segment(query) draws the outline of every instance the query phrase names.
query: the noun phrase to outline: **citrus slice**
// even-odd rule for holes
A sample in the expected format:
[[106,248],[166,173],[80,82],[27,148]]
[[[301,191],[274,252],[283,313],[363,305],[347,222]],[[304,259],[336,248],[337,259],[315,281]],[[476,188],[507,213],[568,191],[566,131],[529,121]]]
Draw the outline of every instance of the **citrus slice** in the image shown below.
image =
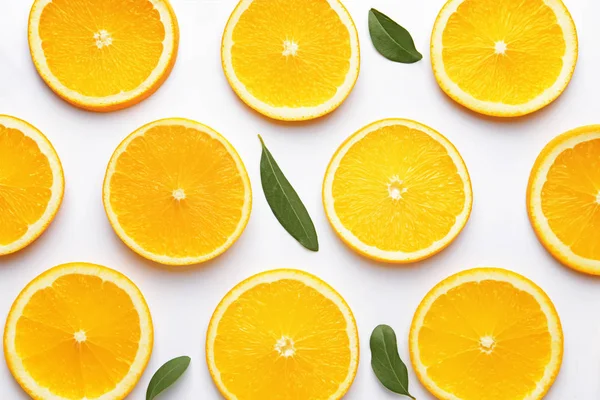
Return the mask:
[[344,300],[335,290],[315,276],[300,271],[283,269],[265,272],[254,276],[238,284],[223,298],[213,315],[208,328],[206,346],[207,363],[214,382],[225,398],[229,400],[297,399],[332,400],[340,399],[350,387],[356,374],[359,360],[359,349],[357,328],[352,312]]
[[4,351],[9,370],[20,385],[35,400],[87,400],[124,399],[137,383],[147,365],[153,347],[153,329],[151,317],[146,303],[138,288],[126,277],[118,272],[102,266],[84,263],[71,263],[55,267],[45,272],[29,283],[16,299],[8,315],[4,335]]
[[233,12],[225,28],[222,44],[222,61],[224,72],[232,88],[246,104],[264,115],[281,120],[304,120],[316,118],[335,110],[347,97],[355,85],[359,72],[360,62],[358,34],[352,18],[339,0],[241,0]]
[[563,92],[572,77],[578,57],[578,41],[575,25],[567,9],[561,0],[449,0],[441,10],[434,25],[431,40],[431,57],[434,74],[442,90],[453,99],[464,106],[479,113],[502,117],[520,116],[531,113],[551,103]]
[[406,263],[424,259],[440,251],[450,244],[465,226],[472,208],[472,192],[468,171],[458,151],[446,138],[432,129],[417,122],[400,119],[388,119],[375,122],[363,128],[348,138],[335,153],[328,167],[323,184],[323,200],[326,214],[333,228],[343,241],[356,251],[372,259],[389,262]]
[[105,112],[125,108],[138,103],[153,94],[167,78],[175,63],[179,38],[179,32],[176,17],[167,0],[57,0],[35,0],[30,13],[28,38],[32,58],[38,72],[49,87],[58,95],[73,105],[88,110]]
[[155,121],[140,128],[127,137],[116,149],[108,165],[104,183],[103,197],[105,210],[112,227],[125,244],[142,256],[160,263],[171,265],[187,265],[203,262],[222,254],[239,238],[246,226],[250,215],[252,199],[250,182],[242,160],[229,142],[213,129],[194,121],[175,118]]
[[414,316],[409,337],[409,345],[413,367],[420,381],[436,398],[446,400],[535,400],[542,399],[553,383],[561,366],[563,351],[563,335],[560,321],[552,302],[540,288],[525,277],[510,271],[494,268],[478,268],[461,272],[442,281],[427,294],[420,304]]
[[37,129],[23,120],[5,115],[0,115],[0,255],[10,254],[27,246],[43,233],[54,218],[62,202],[64,191],[64,177],[62,167],[56,151],[46,137]]
[[553,256],[567,266],[585,273],[600,275],[600,198],[600,125],[581,127],[556,137],[542,151],[535,163],[530,176],[527,195],[527,205],[530,221],[540,241]]

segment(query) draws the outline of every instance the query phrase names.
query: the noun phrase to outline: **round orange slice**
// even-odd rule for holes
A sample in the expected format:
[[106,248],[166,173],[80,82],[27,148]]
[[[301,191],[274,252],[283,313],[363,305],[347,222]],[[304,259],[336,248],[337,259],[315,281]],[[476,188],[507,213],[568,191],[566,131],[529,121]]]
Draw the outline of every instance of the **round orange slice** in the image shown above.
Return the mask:
[[106,112],[125,108],[138,103],[153,94],[167,78],[175,63],[178,48],[179,34],[177,20],[168,0],[41,0],[35,0],[30,13],[28,37],[31,55],[37,71],[49,87],[62,98],[75,106],[89,110]]
[[413,319],[409,337],[409,346],[413,367],[421,383],[439,400],[541,400],[553,383],[561,366],[563,351],[563,335],[560,321],[555,308],[546,294],[536,285],[525,277],[507,270],[495,268],[478,268],[458,273],[442,281],[427,294],[418,307]]
[[551,103],[564,91],[572,77],[578,57],[578,41],[575,25],[567,9],[561,0],[449,0],[441,10],[434,25],[431,40],[431,58],[434,75],[442,90],[461,105],[479,113],[502,117],[520,116],[531,113]]
[[124,399],[137,383],[146,367],[152,351],[153,341],[153,325],[147,305],[140,291],[127,277],[116,271],[102,266],[84,263],[71,263],[58,266],[43,273],[26,286],[14,302],[7,319],[4,334],[4,352],[9,370],[20,385],[35,400],[85,400]]
[[251,186],[244,164],[232,145],[222,136],[212,129],[195,121],[174,118],[155,121],[140,128],[127,137],[116,149],[108,165],[104,183],[103,195],[104,205],[109,221],[117,234],[127,246],[142,256],[160,263],[171,265],[186,265],[200,263],[216,257],[226,251],[241,235],[249,219],[252,202]]
[[466,224],[472,208],[472,192],[468,171],[458,151],[443,135],[420,123],[401,119],[387,119],[372,123],[349,137],[334,154],[326,173],[323,186],[323,200],[326,214],[333,228],[343,241],[356,251],[370,258],[387,262],[405,263],[417,261],[429,257],[447,247],[457,236]]
[[546,145],[538,157],[531,172],[527,194],[527,206],[529,217],[535,232],[541,242],[551,254],[563,264],[576,270],[600,276],[600,125],[581,127],[558,136]]
[[216,385],[225,398],[229,400],[299,399],[339,400],[347,392],[356,375],[359,358],[359,346],[356,322],[350,309],[341,296],[327,284],[311,274],[295,270],[282,269],[260,273],[240,283],[225,296],[216,309],[209,324],[206,343],[206,357],[210,373]]
[[269,117],[281,120],[304,120],[316,118],[333,111],[347,98],[357,81],[360,65],[360,55],[358,34],[352,18],[339,0],[241,0],[233,12],[225,28],[222,43],[222,62],[225,75],[233,89],[248,106]]
[[43,233],[54,218],[62,202],[64,191],[64,177],[61,163],[53,146],[41,132],[26,122],[17,118],[0,114],[0,256],[13,253],[27,246]]

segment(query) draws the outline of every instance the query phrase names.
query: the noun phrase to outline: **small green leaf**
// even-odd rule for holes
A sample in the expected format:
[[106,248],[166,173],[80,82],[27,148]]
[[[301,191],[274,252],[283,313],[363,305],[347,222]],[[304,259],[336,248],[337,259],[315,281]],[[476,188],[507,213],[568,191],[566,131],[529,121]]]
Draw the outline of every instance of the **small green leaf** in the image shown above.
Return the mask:
[[162,365],[156,372],[149,383],[146,394],[146,400],[152,400],[163,391],[169,387],[178,380],[179,377],[185,372],[189,365],[191,360],[190,357],[182,356],[171,360]]
[[375,9],[369,10],[369,30],[372,42],[377,51],[389,60],[402,63],[414,63],[422,59],[422,55],[416,50],[412,37],[408,31],[384,14]]
[[374,330],[370,339],[370,345],[372,358],[371,361],[372,368],[376,376],[383,385],[391,391],[415,399],[408,391],[408,373],[407,368],[401,359],[398,353],[396,336],[394,330],[390,327],[386,325],[379,325]]
[[318,251],[318,237],[313,223],[308,212],[294,189],[284,175],[266,146],[261,136],[259,135],[262,147],[262,153],[260,165],[261,178],[263,190],[268,203],[272,211],[280,223],[288,233],[307,249],[314,251]]

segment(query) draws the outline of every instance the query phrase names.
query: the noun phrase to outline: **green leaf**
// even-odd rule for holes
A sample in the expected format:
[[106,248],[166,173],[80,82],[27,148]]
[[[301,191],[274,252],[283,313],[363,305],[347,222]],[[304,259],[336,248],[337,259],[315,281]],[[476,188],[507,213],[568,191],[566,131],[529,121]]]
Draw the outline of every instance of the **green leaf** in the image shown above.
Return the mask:
[[422,55],[416,50],[412,37],[408,31],[384,14],[375,9],[369,10],[369,30],[372,42],[377,51],[389,60],[402,63],[414,63],[422,59]]
[[376,376],[385,387],[393,392],[415,399],[408,391],[408,373],[407,368],[401,359],[398,353],[396,336],[394,330],[390,327],[386,325],[379,325],[374,330],[370,339],[370,345],[372,358],[371,361],[372,368]]
[[259,135],[262,147],[262,153],[260,165],[261,178],[263,190],[268,203],[272,211],[280,223],[287,232],[306,248],[313,251],[318,251],[318,237],[313,223],[308,212],[294,189],[284,175],[266,146],[261,136]]
[[146,400],[152,400],[158,395],[178,380],[181,375],[185,372],[189,365],[191,360],[190,357],[182,356],[171,360],[162,365],[156,372],[149,383],[146,394]]

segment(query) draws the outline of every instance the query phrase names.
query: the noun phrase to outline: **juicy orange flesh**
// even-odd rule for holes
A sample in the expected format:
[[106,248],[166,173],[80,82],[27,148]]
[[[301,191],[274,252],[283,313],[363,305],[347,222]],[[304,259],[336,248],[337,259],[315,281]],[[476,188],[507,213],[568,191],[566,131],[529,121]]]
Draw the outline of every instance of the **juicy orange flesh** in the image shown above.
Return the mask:
[[46,210],[51,197],[51,188],[53,184],[53,175],[48,159],[40,150],[36,142],[18,130],[6,127],[0,124],[0,245],[7,245],[14,242],[26,234],[28,227],[38,221]]
[[[39,385],[48,389],[52,394],[66,398],[95,398],[113,389],[127,374],[136,355],[141,334],[139,317],[129,296],[112,282],[105,282],[94,276],[78,274],[61,276],[51,286],[36,292],[25,307],[16,327],[16,350],[27,372]],[[78,333],[85,332],[85,341],[78,342],[74,337]]]
[[39,34],[48,66],[54,76],[66,87],[86,96],[103,97],[133,90],[146,80],[157,65],[163,50],[165,31],[158,12],[149,0],[52,0],[42,12],[39,24]]
[[[566,46],[562,30],[553,11],[541,0],[510,0],[506,1],[488,0],[465,0],[450,17],[442,35],[444,66],[449,78],[467,93],[481,101],[500,102],[511,105],[523,104],[535,98],[554,84],[561,72]],[[507,46],[504,54],[497,53],[495,49],[502,50],[503,44]]]
[[[253,96],[274,107],[308,107],[321,105],[333,97],[344,82],[350,66],[351,49],[349,32],[336,13],[325,0],[254,0],[247,10],[241,16],[233,32],[232,62],[235,73],[240,81]],[[297,45],[296,53],[292,54]]]
[[401,125],[391,125],[370,133],[351,147],[342,159],[336,172],[332,189],[335,211],[343,225],[363,243],[383,250],[410,252],[426,248],[447,235],[456,222],[456,218],[463,210],[465,203],[464,185],[455,165],[444,146],[424,132]]
[[556,159],[548,172],[541,194],[542,210],[554,234],[576,254],[589,259],[600,260],[600,139],[594,139],[577,144],[574,148],[563,151]]
[[449,291],[435,300],[427,314],[418,335],[420,358],[430,377],[440,388],[463,400],[478,400],[483,398],[491,400],[522,399],[535,388],[545,371],[545,367],[550,360],[552,340],[548,330],[548,322],[538,303],[532,295],[516,288],[509,283],[489,280],[478,282],[467,282]]
[[[338,390],[339,386],[347,377],[351,359],[346,322],[338,306],[317,291],[296,280],[281,280],[276,282],[260,284],[245,292],[229,306],[220,320],[214,346],[214,359],[225,387],[240,400],[261,399],[284,400],[297,399],[327,399]],[[286,357],[282,354],[293,347],[293,355]],[[282,339],[281,353],[275,346]]]
[[115,172],[110,182],[110,204],[124,232],[144,249],[154,254],[176,257],[197,257],[210,253],[224,244],[235,231],[242,216],[242,209],[245,202],[245,187],[236,163],[226,147],[207,133],[177,125],[152,127],[145,134],[132,140],[117,161]]

